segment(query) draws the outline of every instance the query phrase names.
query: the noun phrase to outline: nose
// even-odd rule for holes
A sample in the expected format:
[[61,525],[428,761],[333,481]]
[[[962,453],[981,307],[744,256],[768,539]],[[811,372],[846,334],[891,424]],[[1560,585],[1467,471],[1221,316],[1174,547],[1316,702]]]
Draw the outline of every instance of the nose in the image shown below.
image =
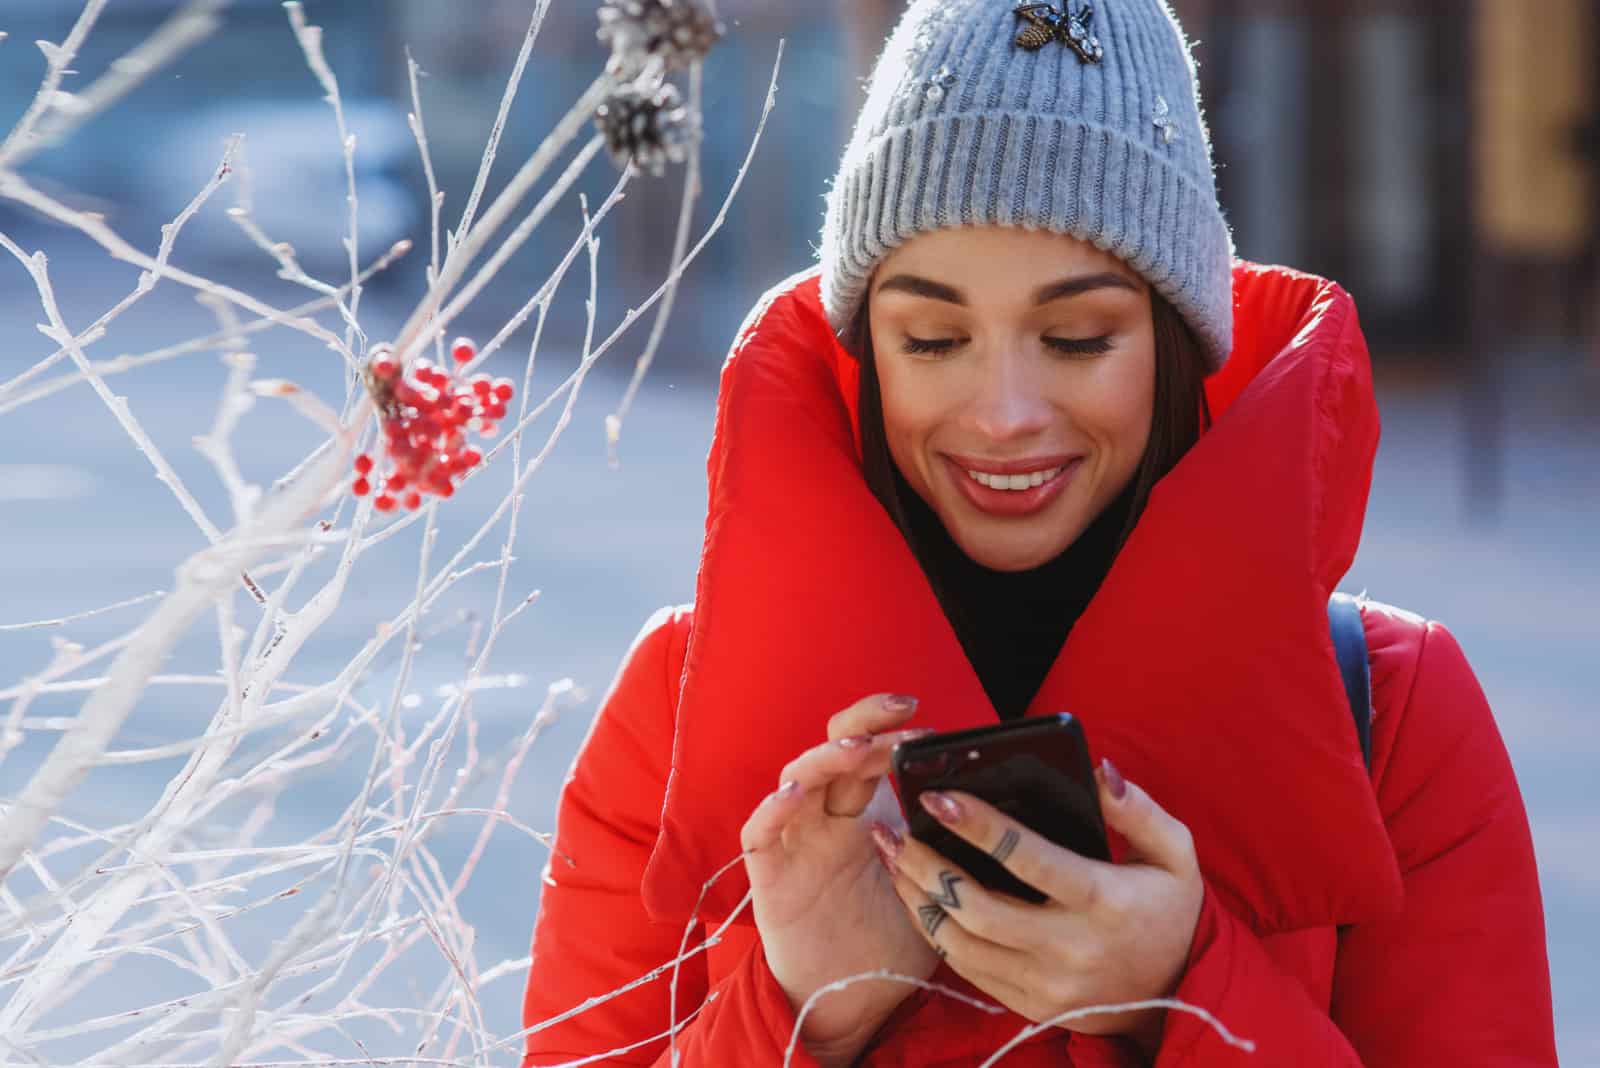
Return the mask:
[[1020,354],[1004,353],[982,361],[978,368],[974,391],[968,409],[968,419],[973,429],[994,442],[1016,441],[1036,435],[1048,428],[1051,417],[1051,409],[1041,386]]

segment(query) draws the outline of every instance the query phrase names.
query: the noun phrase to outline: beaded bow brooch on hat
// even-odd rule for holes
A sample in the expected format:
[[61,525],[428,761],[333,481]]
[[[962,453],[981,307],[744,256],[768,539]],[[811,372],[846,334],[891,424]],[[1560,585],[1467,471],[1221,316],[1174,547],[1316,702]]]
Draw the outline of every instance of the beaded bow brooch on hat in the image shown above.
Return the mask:
[[1032,51],[1040,49],[1054,40],[1058,40],[1072,49],[1082,63],[1099,63],[1104,57],[1103,47],[1090,29],[1094,13],[1093,5],[1086,1],[1075,9],[1071,8],[1072,0],[1064,0],[1069,10],[1064,11],[1057,8],[1053,2],[1024,3],[1014,8],[1014,14],[1026,23],[1017,34],[1015,42],[1019,47]]

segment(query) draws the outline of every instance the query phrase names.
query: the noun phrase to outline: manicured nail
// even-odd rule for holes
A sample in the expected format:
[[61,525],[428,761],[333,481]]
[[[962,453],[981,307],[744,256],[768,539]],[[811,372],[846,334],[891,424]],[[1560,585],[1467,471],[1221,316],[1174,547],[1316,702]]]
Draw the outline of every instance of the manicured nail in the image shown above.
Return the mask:
[[801,784],[797,781],[789,781],[782,784],[776,792],[775,796],[781,800],[788,800],[797,796],[801,791]]
[[918,705],[918,699],[912,696],[896,694],[885,698],[883,706],[886,711],[897,714],[908,714],[914,712]]
[[933,728],[922,727],[904,730],[896,733],[893,737],[896,742],[911,741],[931,736],[938,732]]
[[947,824],[957,824],[964,816],[962,806],[954,799],[944,794],[933,791],[926,791],[919,795],[919,801],[928,812],[941,822]]
[[1126,782],[1120,772],[1108,757],[1102,759],[1101,770],[1104,782],[1113,799],[1120,802],[1126,797],[1127,789]]
[[838,739],[837,744],[840,748],[848,750],[859,749],[871,744],[872,739],[871,735],[859,735]]
[[872,834],[880,856],[886,867],[892,871],[896,869],[896,861],[903,848],[903,840],[895,830],[882,822],[875,822],[872,828]]

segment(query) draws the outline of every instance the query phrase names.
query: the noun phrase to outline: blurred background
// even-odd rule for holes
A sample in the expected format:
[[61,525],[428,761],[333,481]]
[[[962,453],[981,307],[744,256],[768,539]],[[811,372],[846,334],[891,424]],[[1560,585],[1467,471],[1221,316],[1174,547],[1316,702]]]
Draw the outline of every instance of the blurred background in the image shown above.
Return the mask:
[[[1600,1065],[1600,834],[1590,785],[1600,754],[1597,684],[1600,497],[1600,2],[1586,0],[1173,0],[1196,46],[1223,199],[1242,256],[1328,274],[1354,293],[1373,352],[1385,428],[1362,548],[1346,587],[1445,621],[1462,641],[1496,710],[1529,805],[1543,875],[1563,1061]],[[780,39],[786,43],[776,110],[729,223],[692,270],[615,472],[605,466],[599,421],[615,403],[642,336],[610,356],[546,474],[541,516],[518,549],[547,594],[501,659],[542,683],[566,673],[599,692],[639,623],[658,605],[692,598],[717,368],[740,321],[764,290],[812,263],[824,200],[869,68],[902,0],[720,0],[729,35],[707,62],[704,222],[732,182],[756,125]],[[225,29],[23,171],[47,192],[94,211],[147,251],[216,166],[224,135],[246,133],[241,185],[263,230],[292,244],[308,273],[337,281],[344,270],[344,173],[330,113],[275,0],[233,0]],[[426,193],[407,114],[406,49],[425,71],[421,98],[448,222],[458,216],[531,10],[532,0],[306,0],[342,87],[357,150],[363,261],[403,236],[427,243]],[[82,385],[0,417],[0,624],[81,610],[162,586],[196,533]],[[599,69],[593,2],[553,4],[488,187],[496,190]],[[601,324],[613,322],[657,286],[668,258],[681,182],[637,182],[602,234]],[[78,327],[126,291],[135,275],[64,231],[0,200],[0,228],[28,248],[43,247]],[[44,70],[34,39],[62,40],[80,6],[63,0],[3,0],[0,28],[0,130],[24,110]],[[300,299],[216,205],[186,229],[174,262],[282,303]],[[216,400],[218,369],[179,360],[117,385],[150,423],[171,423],[175,454],[201,426],[185,415]],[[576,204],[562,209],[472,310],[467,332],[487,336],[524,302],[580,224]],[[507,860],[483,903],[482,937],[511,957],[523,952],[537,896],[537,855]],[[163,289],[94,351],[97,358],[151,349],[210,329],[187,295]],[[0,264],[0,383],[47,354],[32,287],[12,263]],[[97,73],[175,10],[174,0],[112,0],[75,68]],[[362,310],[371,337],[387,336],[420,292],[425,250],[373,280]],[[543,827],[594,702],[550,737],[521,805]],[[336,388],[338,371],[296,339],[262,340],[261,362]],[[568,364],[583,321],[576,291],[557,310],[542,360]],[[46,660],[45,636],[0,637],[0,685]],[[292,438],[261,444],[261,468],[280,472],[299,455]],[[597,204],[616,176],[598,165],[581,185]],[[500,711],[509,734],[529,705],[509,700]],[[515,1029],[515,1002],[489,1003]]]

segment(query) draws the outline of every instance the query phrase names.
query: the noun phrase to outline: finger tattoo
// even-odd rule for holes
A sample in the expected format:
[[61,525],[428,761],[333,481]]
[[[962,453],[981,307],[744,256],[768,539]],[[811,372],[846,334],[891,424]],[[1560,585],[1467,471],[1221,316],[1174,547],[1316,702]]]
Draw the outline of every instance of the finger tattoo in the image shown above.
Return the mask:
[[930,940],[934,938],[939,928],[948,918],[948,914],[943,908],[936,904],[926,904],[918,907],[918,914],[926,934]]
[[945,869],[939,873],[940,889],[929,895],[930,899],[938,905],[948,909],[959,909],[961,905],[959,897],[956,891],[956,885],[962,878]]
[[991,858],[1003,865],[1010,858],[1020,841],[1020,836],[1016,828],[1007,828],[999,842],[990,853]]

